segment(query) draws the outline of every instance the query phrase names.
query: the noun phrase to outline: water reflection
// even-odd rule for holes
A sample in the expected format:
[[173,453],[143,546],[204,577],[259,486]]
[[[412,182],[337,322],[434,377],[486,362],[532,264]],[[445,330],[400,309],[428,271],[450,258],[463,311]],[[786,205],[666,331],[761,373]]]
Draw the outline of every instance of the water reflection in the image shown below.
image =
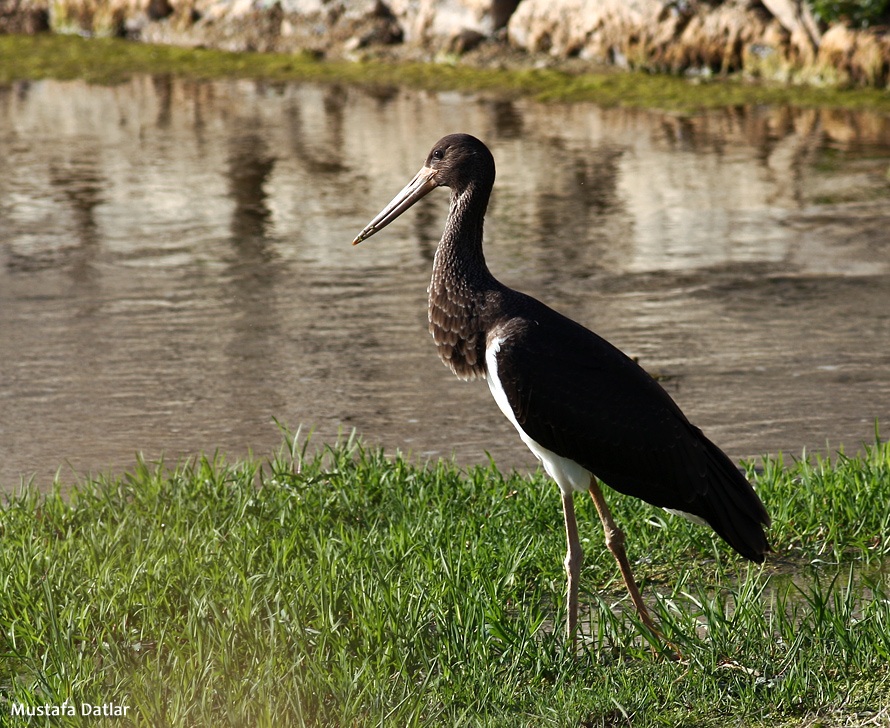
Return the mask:
[[0,482],[7,489],[32,472],[44,484],[62,461],[79,471],[126,468],[136,450],[170,459],[199,450],[266,453],[280,442],[271,418],[315,427],[319,441],[355,426],[369,442],[467,463],[483,461],[487,450],[504,466],[529,467],[533,461],[490,401],[486,386],[459,383],[439,364],[425,328],[425,288],[448,197],[433,194],[376,239],[353,249],[348,242],[419,167],[432,141],[451,130],[466,130],[488,140],[498,161],[498,179],[487,223],[489,264],[499,277],[593,327],[668,381],[685,410],[735,456],[856,444],[869,438],[874,418],[890,419],[890,257],[887,253],[890,183],[890,120],[876,114],[782,109],[733,109],[694,116],[394,90],[233,82],[202,83],[159,76],[108,88],[48,81],[0,89]]

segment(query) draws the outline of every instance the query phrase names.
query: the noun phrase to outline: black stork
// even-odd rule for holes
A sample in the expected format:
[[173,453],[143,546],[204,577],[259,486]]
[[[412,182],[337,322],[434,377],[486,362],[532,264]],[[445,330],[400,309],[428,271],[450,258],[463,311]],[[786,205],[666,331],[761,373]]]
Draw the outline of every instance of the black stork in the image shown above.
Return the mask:
[[501,284],[489,271],[483,253],[483,221],[495,178],[495,163],[490,151],[477,137],[455,133],[438,140],[417,175],[354,239],[353,246],[378,232],[436,187],[450,187],[450,205],[444,232],[436,250],[429,292],[429,328],[443,362],[461,379],[485,378],[500,409],[561,489],[567,544],[567,636],[574,644],[578,615],[578,581],[582,559],[574,509],[573,492],[588,490],[604,526],[606,545],[617,560],[629,594],[641,620],[654,634],[659,634],[638,591],[624,548],[624,535],[612,519],[597,478],[616,490],[709,526],[743,557],[762,564],[769,547],[763,528],[771,521],[756,492],[727,456],[687,419],[666,391],[633,360],[596,334],[531,297]]

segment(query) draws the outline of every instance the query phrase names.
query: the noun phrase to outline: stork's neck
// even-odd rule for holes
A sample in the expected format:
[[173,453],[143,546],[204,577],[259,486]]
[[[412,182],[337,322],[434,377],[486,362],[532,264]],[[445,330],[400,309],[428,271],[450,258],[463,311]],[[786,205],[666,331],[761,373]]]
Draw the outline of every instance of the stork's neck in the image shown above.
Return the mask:
[[471,279],[478,278],[479,282],[490,277],[485,261],[482,247],[483,233],[483,221],[488,202],[489,192],[478,187],[476,183],[471,183],[466,189],[452,192],[449,211],[443,235],[437,248],[434,265],[434,281],[439,273],[443,283],[454,282],[467,278]]
[[440,357],[460,378],[472,378],[485,375],[486,316],[485,311],[486,294],[498,285],[486,266],[482,246],[484,216],[491,187],[472,183],[463,189],[452,191],[449,213],[442,238],[436,250],[429,292],[429,313],[430,331],[437,345]]

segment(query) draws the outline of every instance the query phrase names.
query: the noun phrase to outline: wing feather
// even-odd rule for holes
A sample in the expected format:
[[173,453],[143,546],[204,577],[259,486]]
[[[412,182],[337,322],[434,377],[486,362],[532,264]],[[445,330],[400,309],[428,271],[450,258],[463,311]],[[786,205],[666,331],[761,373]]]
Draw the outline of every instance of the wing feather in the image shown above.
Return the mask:
[[704,519],[740,553],[759,562],[768,548],[761,524],[770,522],[764,508],[752,488],[724,453],[691,424],[667,392],[634,361],[596,334],[529,297],[526,304],[528,315],[512,319],[497,333],[502,342],[497,355],[498,376],[519,425],[537,443],[563,457],[574,460],[616,490],[664,508],[684,511]]

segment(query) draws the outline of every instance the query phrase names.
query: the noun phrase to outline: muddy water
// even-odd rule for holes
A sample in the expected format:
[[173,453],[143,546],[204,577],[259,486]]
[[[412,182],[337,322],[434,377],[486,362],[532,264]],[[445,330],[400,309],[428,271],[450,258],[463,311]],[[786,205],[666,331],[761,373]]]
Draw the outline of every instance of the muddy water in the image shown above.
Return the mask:
[[448,194],[432,195],[383,233],[353,249],[349,241],[418,169],[431,143],[447,131],[466,130],[489,141],[498,162],[498,182],[487,221],[487,257],[494,273],[602,333],[659,375],[687,413],[734,457],[856,446],[872,437],[875,417],[890,425],[890,119],[865,113],[740,109],[681,118],[660,113],[405,91],[140,78],[112,88],[49,81],[0,89],[0,488],[8,490],[30,475],[44,487],[61,466],[63,478],[129,468],[136,452],[170,461],[199,451],[267,454],[281,443],[272,419],[313,429],[318,443],[354,427],[368,443],[471,464],[492,456],[500,466],[526,469],[535,463],[490,399],[485,383],[459,383],[439,364],[425,328],[425,290]]

